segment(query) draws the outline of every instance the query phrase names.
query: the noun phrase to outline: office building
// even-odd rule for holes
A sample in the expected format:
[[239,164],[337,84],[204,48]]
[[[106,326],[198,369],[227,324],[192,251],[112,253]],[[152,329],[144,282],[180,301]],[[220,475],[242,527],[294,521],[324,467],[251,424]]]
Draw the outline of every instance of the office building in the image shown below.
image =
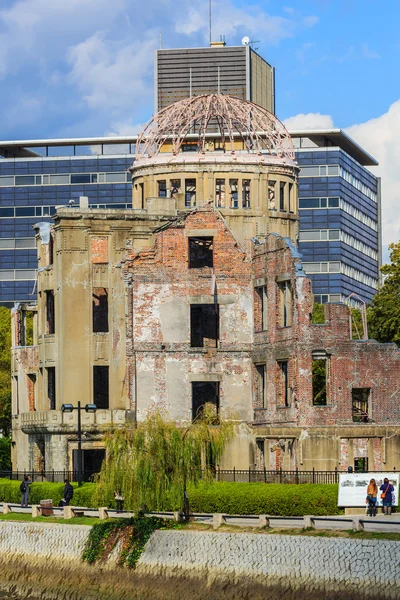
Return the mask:
[[300,217],[299,250],[302,255],[304,268],[311,280],[316,301],[321,303],[342,301],[354,293],[365,302],[370,302],[377,290],[381,263],[381,205],[380,182],[366,167],[378,165],[377,161],[372,157],[341,129],[319,131],[290,131],[296,151],[296,159],[301,169],[299,175],[299,213]]
[[155,113],[175,102],[191,96],[218,93],[234,96],[246,100],[250,100],[275,114],[275,75],[274,68],[265,61],[250,45],[234,46],[226,46],[224,42],[217,42],[208,47],[198,48],[160,49],[155,51]]

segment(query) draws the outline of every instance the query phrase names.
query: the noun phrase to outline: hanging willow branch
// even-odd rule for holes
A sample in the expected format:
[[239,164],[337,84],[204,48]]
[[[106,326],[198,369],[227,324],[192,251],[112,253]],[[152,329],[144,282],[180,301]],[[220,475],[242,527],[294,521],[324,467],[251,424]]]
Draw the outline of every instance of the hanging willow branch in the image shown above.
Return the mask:
[[98,480],[97,499],[98,505],[110,505],[114,490],[121,489],[125,499],[125,508],[136,510],[143,507],[153,510],[181,509],[183,494],[187,483],[197,483],[200,479],[212,481],[214,474],[213,465],[218,464],[224,451],[234,432],[234,424],[232,420],[223,420],[216,416],[214,406],[206,404],[203,411],[195,421],[186,427],[180,427],[174,421],[165,420],[159,412],[150,413],[145,421],[135,426],[126,426],[108,431],[105,436],[106,454]]

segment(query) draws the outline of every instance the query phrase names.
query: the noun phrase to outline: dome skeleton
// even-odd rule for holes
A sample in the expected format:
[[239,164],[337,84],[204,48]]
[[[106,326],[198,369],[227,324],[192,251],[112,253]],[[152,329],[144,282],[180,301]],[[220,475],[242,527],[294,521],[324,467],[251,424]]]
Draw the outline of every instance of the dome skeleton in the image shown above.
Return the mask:
[[[241,139],[248,153],[257,154],[267,154],[278,157],[294,159],[294,150],[291,138],[284,125],[271,113],[264,108],[249,101],[226,95],[216,94],[206,95],[194,96],[168,106],[155,115],[145,126],[139,136],[137,142],[136,159],[142,158],[146,155],[150,157],[158,155],[165,142],[170,141],[172,145],[172,153],[175,155],[179,153],[186,137],[196,129],[198,136],[197,150],[201,153],[206,153],[207,133],[214,133],[221,136],[222,151],[235,153],[235,139]],[[217,132],[208,129],[211,121],[219,127]]]

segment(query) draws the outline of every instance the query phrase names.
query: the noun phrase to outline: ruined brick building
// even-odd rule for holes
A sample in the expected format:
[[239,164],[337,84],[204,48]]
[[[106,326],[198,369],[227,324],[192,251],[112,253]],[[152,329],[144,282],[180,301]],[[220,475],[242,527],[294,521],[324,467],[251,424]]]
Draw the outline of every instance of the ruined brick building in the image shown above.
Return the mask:
[[76,467],[77,415],[60,411],[62,403],[95,403],[98,412],[82,414],[85,469],[97,468],[103,451],[102,430],[105,426],[144,419],[150,409],[159,408],[178,422],[190,422],[206,401],[214,404],[218,411],[234,414],[241,424],[224,460],[224,467],[249,468],[347,469],[349,465],[373,469],[392,469],[400,464],[400,353],[395,345],[352,340],[348,308],[341,304],[326,304],[324,325],[312,325],[313,295],[295,246],[297,234],[297,169],[289,136],[276,117],[248,102],[221,96],[191,98],[163,110],[145,130],[138,143],[137,159],[132,168],[133,210],[93,210],[84,205],[59,209],[52,227],[42,222],[36,225],[39,264],[34,346],[25,346],[25,313],[33,307],[17,306],[13,312],[13,468],[69,469]]

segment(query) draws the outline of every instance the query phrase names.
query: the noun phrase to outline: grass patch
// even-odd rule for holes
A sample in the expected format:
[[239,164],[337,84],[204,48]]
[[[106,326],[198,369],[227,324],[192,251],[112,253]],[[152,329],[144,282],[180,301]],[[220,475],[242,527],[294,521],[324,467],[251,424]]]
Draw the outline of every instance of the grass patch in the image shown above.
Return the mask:
[[62,518],[48,516],[50,517],[39,516],[41,517],[32,518],[31,514],[17,513],[13,512],[5,515],[0,513],[0,521],[36,522],[55,523],[59,524],[82,525],[87,525],[92,526],[99,523],[99,518],[95,517],[75,517],[71,519],[66,520]]

